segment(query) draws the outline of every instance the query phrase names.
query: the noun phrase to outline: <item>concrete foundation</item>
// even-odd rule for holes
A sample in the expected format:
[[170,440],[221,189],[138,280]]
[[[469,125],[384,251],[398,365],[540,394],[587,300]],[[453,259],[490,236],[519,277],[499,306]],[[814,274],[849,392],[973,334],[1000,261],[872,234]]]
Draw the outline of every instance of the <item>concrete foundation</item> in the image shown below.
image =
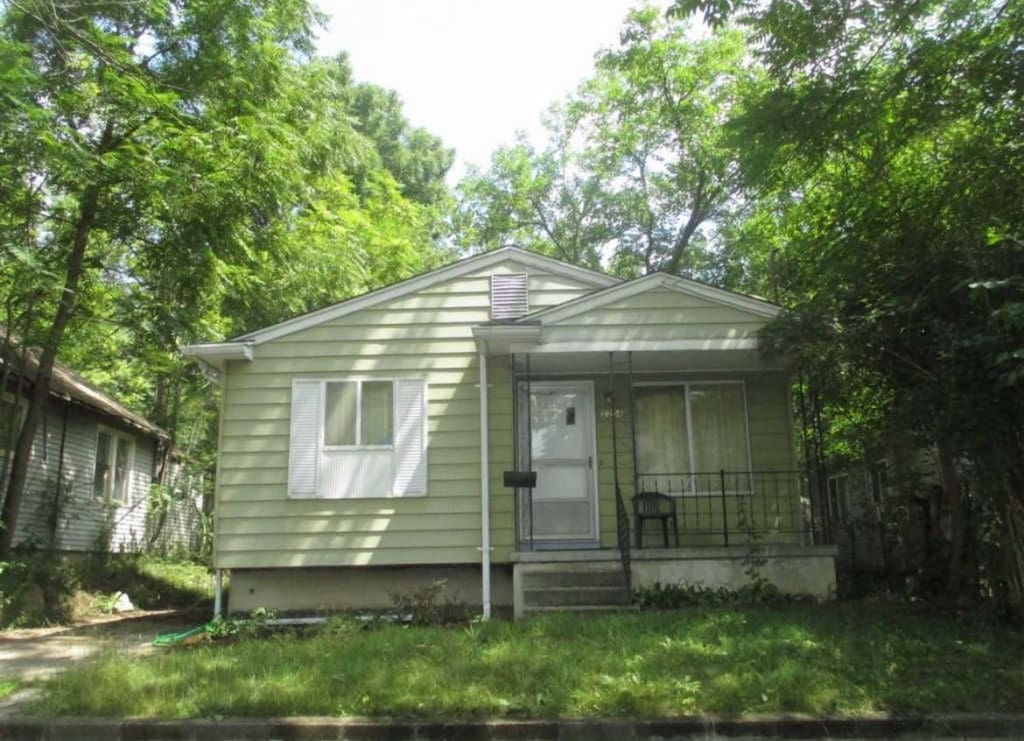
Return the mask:
[[[323,614],[352,609],[388,609],[394,607],[396,595],[407,596],[440,580],[446,582],[439,601],[463,605],[476,612],[481,608],[480,564],[454,564],[395,567],[348,567],[249,569],[232,569],[227,609],[231,613],[246,613],[261,607],[281,613]],[[747,583],[752,556],[758,560],[757,572],[784,592],[828,599],[835,594],[835,546],[764,545],[753,551],[746,545],[729,547],[639,549],[631,553],[633,587],[661,584],[688,584],[735,589]],[[501,612],[522,604],[523,574],[583,570],[616,570],[620,559],[616,549],[516,552],[512,564],[497,564],[492,567],[492,605]]]
[[[338,567],[259,569],[232,569],[227,609],[231,613],[247,613],[260,607],[283,613],[326,613],[357,609],[388,609],[394,607],[396,595],[408,595],[429,586],[436,581],[445,580],[445,586],[440,598],[441,602],[449,601],[479,612],[481,608],[481,573],[479,563],[399,567]],[[510,608],[512,604],[512,565],[496,565],[492,570],[492,604],[499,608]]]
[[[632,582],[633,588],[649,586],[659,583],[664,585],[691,584],[714,588],[737,589],[750,581],[748,574],[753,559],[757,561],[757,573],[775,585],[784,593],[810,596],[824,601],[835,595],[835,562],[836,550],[834,546],[807,546],[774,544],[760,546],[754,551],[749,545],[726,547],[638,549],[631,552]],[[515,554],[514,599],[516,614],[521,616],[525,604],[523,588],[525,574],[553,573],[569,570],[613,568],[619,563],[619,552],[614,549],[597,550],[520,552]]]

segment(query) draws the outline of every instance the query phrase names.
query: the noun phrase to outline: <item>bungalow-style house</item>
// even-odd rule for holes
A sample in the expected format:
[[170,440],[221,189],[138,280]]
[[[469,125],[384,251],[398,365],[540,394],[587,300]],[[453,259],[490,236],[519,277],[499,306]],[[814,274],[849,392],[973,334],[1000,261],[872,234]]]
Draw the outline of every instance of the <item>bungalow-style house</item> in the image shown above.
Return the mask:
[[[199,533],[197,522],[201,506],[200,487],[187,476],[170,447],[168,434],[89,383],[61,363],[54,364],[47,411],[37,429],[30,458],[28,479],[14,538],[15,545],[30,545],[65,552],[134,552],[149,548],[192,548]],[[0,503],[5,495],[14,451],[37,366],[35,354],[0,334],[0,475]],[[151,512],[149,495],[160,465],[170,466],[163,479],[192,496],[179,496],[158,514]]]
[[477,255],[374,292],[227,341],[184,348],[220,376],[223,387],[216,489],[214,567],[231,572],[231,611],[242,612],[261,607],[290,612],[390,607],[393,597],[444,579],[453,599],[480,606],[486,617],[495,606],[521,614],[543,609],[603,607],[629,600],[626,586],[685,581],[736,586],[748,578],[751,563],[783,589],[826,597],[834,587],[834,550],[817,544],[809,500],[796,464],[786,367],[758,351],[757,331],[780,310],[766,302],[661,273],[626,282],[514,247]]

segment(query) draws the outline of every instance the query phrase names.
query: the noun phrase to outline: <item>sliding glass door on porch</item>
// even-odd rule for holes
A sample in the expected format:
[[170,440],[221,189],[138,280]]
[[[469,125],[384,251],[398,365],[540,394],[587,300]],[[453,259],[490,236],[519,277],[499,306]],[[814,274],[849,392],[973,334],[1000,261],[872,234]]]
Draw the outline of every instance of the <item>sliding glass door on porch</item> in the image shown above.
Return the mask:
[[[708,474],[747,472],[751,470],[750,450],[745,390],[742,382],[722,381],[718,382],[636,384],[633,389],[635,429],[637,485],[639,491],[655,491],[678,496],[718,490],[721,481],[711,481]],[[742,491],[749,491],[750,483],[734,479],[728,483]]]

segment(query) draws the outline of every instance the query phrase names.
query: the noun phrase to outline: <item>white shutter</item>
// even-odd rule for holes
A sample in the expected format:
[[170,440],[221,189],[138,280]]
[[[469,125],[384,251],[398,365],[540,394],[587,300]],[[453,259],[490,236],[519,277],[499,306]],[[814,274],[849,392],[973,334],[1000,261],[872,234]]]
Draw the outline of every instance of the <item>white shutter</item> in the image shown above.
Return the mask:
[[395,458],[393,496],[406,496],[427,494],[427,485],[426,382],[420,379],[400,379],[395,382]]
[[317,486],[321,441],[322,413],[322,386],[321,381],[293,380],[292,387],[288,495],[292,498],[313,498],[318,496]]

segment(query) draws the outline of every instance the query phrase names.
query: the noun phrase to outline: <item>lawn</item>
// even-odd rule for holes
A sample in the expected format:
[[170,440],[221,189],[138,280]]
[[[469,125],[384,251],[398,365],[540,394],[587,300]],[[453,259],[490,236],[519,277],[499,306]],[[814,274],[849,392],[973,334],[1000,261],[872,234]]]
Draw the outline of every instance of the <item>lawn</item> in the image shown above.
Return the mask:
[[20,688],[20,684],[17,680],[0,678],[0,701],[4,700]]
[[694,610],[590,616],[556,615],[520,623],[496,622],[459,627],[386,627],[363,629],[348,621],[335,621],[314,635],[280,634],[272,637],[175,649],[143,659],[110,654],[45,683],[45,697],[35,709],[41,715],[194,717],[227,716],[338,715],[445,717],[673,716],[687,714],[737,715],[772,712],[854,715],[879,712],[1024,711],[1024,634],[981,622],[914,613],[905,608],[877,605],[799,606]]

